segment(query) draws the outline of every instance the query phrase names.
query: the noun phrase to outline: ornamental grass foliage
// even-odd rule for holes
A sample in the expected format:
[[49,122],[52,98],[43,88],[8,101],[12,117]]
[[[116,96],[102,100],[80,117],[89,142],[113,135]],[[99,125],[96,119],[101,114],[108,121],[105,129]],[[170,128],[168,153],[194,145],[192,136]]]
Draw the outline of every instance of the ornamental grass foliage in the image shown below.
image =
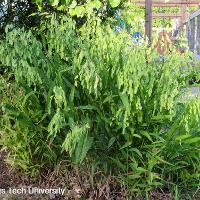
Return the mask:
[[120,181],[125,184],[130,192],[147,192],[153,188],[161,187],[188,189],[195,190],[199,185],[199,165],[200,101],[198,97],[188,101],[182,101],[181,88],[186,87],[191,71],[187,54],[181,55],[174,49],[167,55],[167,59],[160,61],[156,49],[131,43],[131,39],[126,32],[116,33],[107,25],[102,25],[99,20],[90,20],[77,30],[75,23],[71,18],[63,17],[59,19],[53,16],[48,21],[41,23],[41,27],[30,30],[19,28],[7,27],[5,38],[0,41],[0,58],[1,68],[0,91],[0,123],[0,144],[8,151],[7,162],[15,167],[19,167],[27,173],[34,175],[41,169],[52,167],[64,160],[70,160],[72,166],[84,167],[87,162],[95,171],[97,167],[116,176],[116,180]]

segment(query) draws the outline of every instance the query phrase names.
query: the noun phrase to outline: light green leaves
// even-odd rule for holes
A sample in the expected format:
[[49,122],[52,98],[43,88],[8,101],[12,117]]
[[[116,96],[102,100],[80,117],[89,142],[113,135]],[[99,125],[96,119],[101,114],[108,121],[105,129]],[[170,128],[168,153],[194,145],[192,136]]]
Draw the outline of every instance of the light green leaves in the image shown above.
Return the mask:
[[54,137],[54,138],[56,137],[59,132],[60,134],[61,129],[65,126],[66,122],[65,123],[65,118],[62,112],[58,109],[57,111],[51,120],[48,126],[48,129],[47,129],[49,133],[48,137]]
[[[69,9],[69,14],[72,16],[76,16],[81,17],[85,14],[89,14],[89,15],[93,12],[93,8],[99,9],[102,5],[102,2],[98,0],[92,0],[88,1],[83,4],[77,4],[77,2],[78,1],[74,0],[72,2],[70,0],[52,0],[48,3],[52,6],[58,9],[59,10]],[[112,8],[116,8],[121,2],[121,0],[108,0]],[[42,0],[35,0],[36,4],[37,4],[40,11],[41,11],[43,6],[42,4]],[[70,5],[70,1],[71,3]]]
[[119,6],[119,5],[121,2],[121,0],[109,0],[109,2],[112,8],[114,8],[118,6]]
[[58,6],[59,2],[59,0],[53,0],[52,6]]
[[94,8],[99,9],[102,5],[102,4],[99,0],[95,0],[93,1],[89,1],[86,5],[86,12],[89,14],[93,13],[93,10]]
[[189,134],[185,135],[183,135],[177,136],[175,140],[180,141],[184,140],[192,136]]
[[85,11],[85,7],[83,6],[76,6],[76,7],[72,9],[71,8],[69,12],[71,16],[75,16],[80,17],[84,15]]
[[80,17],[87,13],[88,14],[94,13],[93,12],[93,8],[95,8],[99,9],[102,5],[102,3],[98,0],[93,0],[95,1],[90,1],[84,5],[77,5],[77,2],[75,1],[73,1],[69,7],[70,11],[69,9],[69,12],[71,16],[75,16]]
[[91,9],[95,8],[99,9],[102,5],[102,4],[99,0],[95,0],[93,1],[89,1],[86,6],[89,10],[89,7]]
[[91,148],[93,143],[93,138],[89,136],[86,134],[87,135],[82,135],[82,137],[80,137],[79,143],[78,143],[76,148],[75,151],[75,157],[74,155],[76,163],[80,163],[81,164],[84,160],[85,159],[88,152]]
[[41,11],[43,6],[42,5],[42,0],[35,0],[36,3],[38,7],[39,11]]
[[123,93],[125,94],[121,93],[119,95],[126,110],[130,115],[131,107],[130,109],[130,105],[129,100],[127,94]]
[[64,143],[62,145],[63,150],[67,151],[72,158],[74,159],[77,164],[79,163],[81,164],[85,158],[92,145],[94,139],[87,134],[88,125],[86,124],[87,125],[77,126],[77,125],[73,127],[69,133],[67,133]]
[[63,91],[62,87],[55,86],[53,89],[54,94],[55,94],[54,96],[55,102],[57,106],[57,108],[62,108],[62,107],[66,109],[67,104],[64,89]]
[[71,9],[75,8],[77,5],[77,1],[75,0],[73,0],[69,7]]
[[200,141],[200,137],[193,137],[192,135],[188,134],[187,135],[183,135],[177,136],[175,140],[180,141],[182,143],[188,144],[197,143]]

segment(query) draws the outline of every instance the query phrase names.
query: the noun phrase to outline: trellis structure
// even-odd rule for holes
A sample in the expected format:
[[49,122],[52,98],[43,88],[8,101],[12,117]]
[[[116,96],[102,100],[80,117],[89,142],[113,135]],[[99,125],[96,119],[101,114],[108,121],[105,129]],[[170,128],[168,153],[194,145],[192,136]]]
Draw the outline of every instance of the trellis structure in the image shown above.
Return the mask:
[[[148,37],[150,42],[152,41],[152,19],[155,18],[161,17],[164,18],[179,18],[179,26],[182,26],[187,16],[186,15],[187,7],[190,6],[196,6],[200,5],[200,0],[137,0],[136,3],[138,6],[145,7],[145,33],[147,37]],[[178,13],[152,13],[152,9],[153,5],[155,7],[178,7],[180,8],[180,12]]]

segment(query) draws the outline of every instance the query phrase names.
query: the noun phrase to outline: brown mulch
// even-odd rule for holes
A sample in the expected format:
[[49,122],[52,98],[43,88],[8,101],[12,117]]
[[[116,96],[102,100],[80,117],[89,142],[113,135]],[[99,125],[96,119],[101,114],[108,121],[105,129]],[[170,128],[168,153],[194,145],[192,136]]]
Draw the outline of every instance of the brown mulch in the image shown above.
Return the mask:
[[[95,200],[129,200],[127,199],[136,200],[145,200],[145,198],[137,198],[134,196],[128,196],[125,188],[117,182],[115,178],[111,176],[106,177],[103,173],[99,172],[95,173],[95,177],[98,181],[92,179],[92,177],[78,168],[71,170],[67,172],[60,167],[64,165],[59,165],[56,169],[52,170],[48,170],[40,174],[35,180],[29,176],[25,175],[19,170],[14,170],[9,167],[4,160],[6,155],[5,151],[0,153],[0,200],[51,200],[49,199],[56,200]],[[10,188],[27,188],[29,187],[36,187],[44,189],[55,188],[65,188],[65,193],[63,196],[55,195],[29,195],[31,194],[12,195],[7,192],[4,194],[1,193],[2,189],[8,190]],[[172,200],[173,198],[171,193],[167,190],[163,191],[159,189],[157,189],[150,192],[150,200]],[[198,197],[193,200],[199,200]]]
[[[127,194],[126,193],[125,188],[118,183],[114,183],[112,176],[106,177],[100,172],[94,175],[100,177],[101,177],[98,182],[99,183],[92,186],[91,181],[92,183],[91,177],[85,172],[81,171],[77,168],[67,172],[60,167],[64,165],[58,165],[57,169],[51,170],[47,170],[41,173],[35,180],[29,176],[25,175],[18,169],[12,169],[6,164],[5,159],[6,153],[1,151],[0,156],[0,200],[36,200],[46,200],[50,199],[55,200],[66,200],[70,199],[74,200],[78,199],[87,200],[85,199],[92,200],[121,200],[126,199]],[[14,189],[19,188],[24,188],[28,191],[27,187],[35,187],[44,189],[55,188],[60,188],[65,189],[65,193],[63,196],[59,195],[32,195],[28,194],[14,195],[9,194],[9,187]],[[6,194],[1,194],[1,189],[5,189],[7,191]]]

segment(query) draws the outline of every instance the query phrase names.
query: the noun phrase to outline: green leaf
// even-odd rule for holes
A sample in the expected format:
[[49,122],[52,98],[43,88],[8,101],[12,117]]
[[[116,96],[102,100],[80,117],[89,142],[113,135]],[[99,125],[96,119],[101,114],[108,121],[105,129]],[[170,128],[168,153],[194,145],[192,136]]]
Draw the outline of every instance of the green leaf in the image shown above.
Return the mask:
[[131,148],[130,151],[134,151],[136,153],[142,158],[143,157],[140,151],[138,150],[140,149],[135,148]]
[[174,165],[168,162],[157,156],[155,157],[161,162],[167,164],[171,166],[175,166]]
[[120,149],[120,150],[130,146],[132,143],[132,141],[127,141]]
[[79,142],[76,148],[75,155],[76,162],[81,164],[85,158],[87,154],[87,153],[91,147],[93,142],[93,138],[88,136],[88,135],[83,134],[82,137]]
[[141,134],[148,138],[152,143],[153,141],[150,135],[147,131],[141,131]]
[[103,4],[99,1],[97,0],[95,1],[90,1],[86,6],[87,10],[90,9],[88,10],[93,10],[93,8],[95,8],[99,9],[102,5]]
[[65,4],[68,5],[70,5],[68,4],[72,1],[68,0],[65,0]]
[[76,0],[72,1],[71,5],[68,7],[71,9],[75,8],[77,6],[77,2],[75,1]]
[[190,139],[184,140],[184,143],[191,144],[191,143],[195,143],[200,141],[200,137],[195,137]]
[[109,0],[109,2],[112,8],[114,8],[118,6],[119,6],[119,5],[121,2],[121,0]]
[[70,9],[69,13],[71,16],[75,16],[80,17],[84,15],[85,10],[84,6],[77,6],[73,9]]
[[183,140],[188,138],[192,136],[188,134],[186,135],[177,136],[175,140]]
[[98,0],[96,0],[92,3],[94,3],[94,8],[95,6],[98,10],[102,5],[102,3]]
[[59,0],[54,0],[52,4],[52,6],[58,6],[59,2]]
[[129,175],[128,176],[129,179],[137,179],[141,178],[140,172],[139,174]]
[[62,5],[58,7],[57,10],[61,11],[65,9],[65,7],[66,6]]
[[109,140],[108,147],[109,148],[113,145],[116,140],[116,139],[117,138],[113,137]]
[[125,107],[128,113],[130,113],[130,104],[129,103],[128,96],[125,94],[119,93],[121,94],[119,94],[123,104]]

